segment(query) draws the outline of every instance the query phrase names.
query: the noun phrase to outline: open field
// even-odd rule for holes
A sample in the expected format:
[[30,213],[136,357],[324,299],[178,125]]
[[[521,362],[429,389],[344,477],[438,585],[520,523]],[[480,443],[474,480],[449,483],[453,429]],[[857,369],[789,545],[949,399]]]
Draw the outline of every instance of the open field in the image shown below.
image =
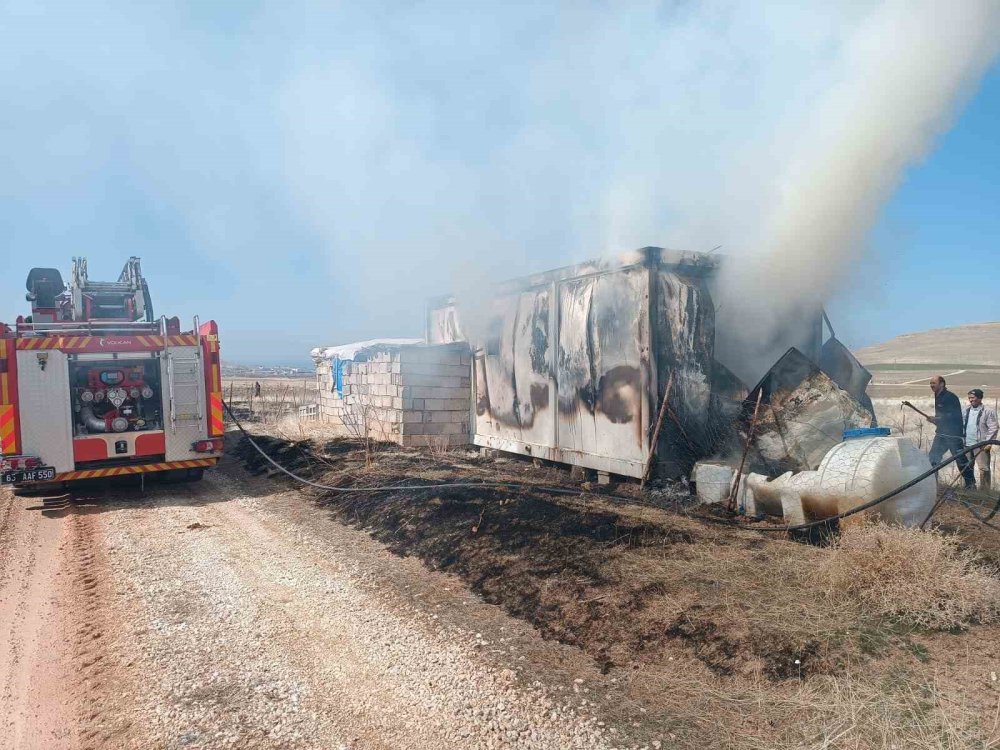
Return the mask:
[[862,348],[854,352],[860,361],[871,369],[872,365],[878,364],[961,363],[967,366],[983,365],[1000,366],[1000,322],[983,323],[904,334],[879,344]]
[[[957,502],[941,509],[933,533],[856,524],[822,546],[741,526],[708,510],[692,507],[686,487],[667,484],[641,494],[635,484],[595,487],[554,466],[463,449],[422,451],[378,444],[373,455],[297,413],[316,396],[312,379],[266,379],[225,380],[225,394],[271,456],[288,468],[328,488],[376,490],[352,495],[295,484],[267,463],[239,433],[228,432],[223,463],[198,484],[90,484],[50,498],[0,496],[0,731],[13,750],[106,750],[158,748],[350,749],[357,750],[468,748],[691,750],[986,748],[1000,746],[1000,532],[978,522]],[[898,411],[899,392],[928,408],[926,377],[937,368],[875,371],[886,394],[874,400],[881,420],[926,446],[931,431],[914,413]],[[949,375],[954,389],[966,389],[993,374],[986,368]],[[963,495],[957,499],[979,504],[991,496]]]
[[962,367],[951,365],[934,365],[922,366],[917,369],[882,369],[878,364],[868,368],[874,376],[868,390],[870,396],[874,399],[886,399],[913,400],[932,396],[929,386],[929,379],[935,375],[945,376],[948,388],[958,395],[964,401],[967,392],[973,388],[982,388],[985,393],[985,400],[993,406],[993,399],[1000,399],[1000,369],[988,368]]
[[[315,378],[259,378],[223,377],[223,396],[241,420],[271,424],[275,424],[291,417],[298,417],[300,407],[316,404],[318,400]],[[258,395],[256,387],[259,383],[260,393]]]
[[[964,406],[969,389],[980,388],[985,392],[984,402],[1000,410],[1000,322],[940,329],[901,336],[884,343],[858,350],[854,353],[874,375],[868,388],[880,425],[892,427],[895,434],[907,436],[923,450],[928,450],[934,434],[934,427],[914,411],[901,406],[903,400],[909,401],[926,413],[933,414],[934,404],[928,381],[936,374],[945,377],[949,389],[956,394]],[[955,477],[956,471],[953,467],[941,473],[946,482]],[[991,462],[996,473],[998,457],[994,456]]]

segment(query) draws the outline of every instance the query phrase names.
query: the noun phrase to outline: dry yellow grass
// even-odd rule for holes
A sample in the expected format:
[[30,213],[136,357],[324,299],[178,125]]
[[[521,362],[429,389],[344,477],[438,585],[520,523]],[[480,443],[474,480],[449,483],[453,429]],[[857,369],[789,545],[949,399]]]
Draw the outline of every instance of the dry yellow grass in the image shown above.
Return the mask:
[[918,626],[942,630],[969,626],[973,622],[993,622],[1000,616],[1000,583],[995,569],[982,563],[976,553],[960,546],[957,539],[938,532],[873,524],[846,529],[823,559],[819,572],[829,597],[835,601],[860,608],[867,615],[894,620],[903,620]]
[[737,678],[725,681],[677,669],[643,668],[631,677],[632,696],[640,702],[658,703],[662,711],[673,718],[662,747],[695,749],[712,747],[733,750],[905,750],[979,750],[995,747],[1000,736],[993,716],[981,716],[978,708],[961,699],[946,695],[934,681],[910,670],[895,667],[881,672],[859,666],[858,670],[778,683]]

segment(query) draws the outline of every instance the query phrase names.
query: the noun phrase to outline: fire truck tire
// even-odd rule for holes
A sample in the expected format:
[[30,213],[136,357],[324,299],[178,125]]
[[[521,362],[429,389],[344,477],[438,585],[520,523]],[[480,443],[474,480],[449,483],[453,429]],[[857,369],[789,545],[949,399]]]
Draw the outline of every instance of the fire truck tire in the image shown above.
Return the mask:
[[178,483],[198,481],[203,478],[204,468],[194,468],[192,469],[177,469],[160,472],[158,473],[166,483]]
[[20,497],[32,497],[50,494],[54,491],[62,489],[63,485],[60,483],[48,483],[44,484],[36,484],[14,485],[12,490],[14,495]]

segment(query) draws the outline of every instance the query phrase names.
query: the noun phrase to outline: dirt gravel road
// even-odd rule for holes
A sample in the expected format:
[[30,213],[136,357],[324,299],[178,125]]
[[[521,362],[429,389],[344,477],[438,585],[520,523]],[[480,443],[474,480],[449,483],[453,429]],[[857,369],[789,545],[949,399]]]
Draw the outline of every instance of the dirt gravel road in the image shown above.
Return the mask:
[[0,494],[0,730],[5,748],[588,748],[629,746],[626,728],[605,723],[600,702],[607,680],[581,651],[543,640],[527,625],[478,600],[459,580],[429,571],[414,560],[396,558],[362,532],[344,526],[288,488],[250,477],[229,458],[200,484],[94,487],[61,502]]

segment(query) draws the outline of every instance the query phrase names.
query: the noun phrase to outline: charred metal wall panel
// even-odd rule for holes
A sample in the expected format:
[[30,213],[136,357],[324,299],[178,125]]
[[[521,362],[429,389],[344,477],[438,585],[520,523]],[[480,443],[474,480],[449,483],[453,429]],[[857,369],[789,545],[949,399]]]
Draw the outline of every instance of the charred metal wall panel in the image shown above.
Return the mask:
[[[509,282],[493,294],[486,332],[471,342],[474,352],[475,444],[630,476],[641,476],[649,453],[652,428],[670,372],[674,372],[671,400],[676,420],[686,426],[663,428],[658,458],[671,474],[690,467],[688,440],[698,440],[711,405],[710,376],[712,364],[713,308],[696,263],[664,262],[659,249],[646,249],[616,262],[604,260]],[[458,340],[462,329],[453,303],[439,299],[428,308],[427,337],[434,343]]]
[[558,358],[556,376],[558,397],[557,448],[575,453],[613,457],[617,460],[638,466],[644,461],[647,449],[644,371],[648,370],[648,268],[634,267],[615,272],[562,282],[559,286]]
[[552,365],[548,342],[550,322],[551,287],[544,287],[496,298],[490,334],[483,349],[474,360],[476,390],[476,433],[508,440],[551,446],[554,440],[552,410]]
[[657,275],[657,302],[653,328],[653,336],[659,384],[657,406],[662,398],[672,374],[670,405],[673,418],[666,419],[661,431],[657,455],[661,470],[666,475],[675,475],[683,472],[709,449],[715,437],[711,432],[713,423],[712,388],[714,325],[714,309],[702,275],[673,271],[660,271]]

